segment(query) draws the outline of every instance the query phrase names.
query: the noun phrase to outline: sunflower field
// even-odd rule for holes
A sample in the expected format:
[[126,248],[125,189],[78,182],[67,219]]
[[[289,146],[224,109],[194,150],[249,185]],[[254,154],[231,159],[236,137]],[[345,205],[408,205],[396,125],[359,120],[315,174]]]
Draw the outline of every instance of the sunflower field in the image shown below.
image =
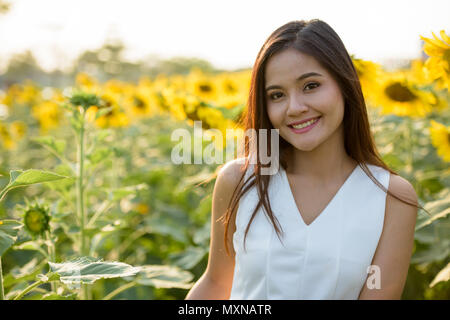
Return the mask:
[[[204,138],[194,137],[203,149],[209,148],[213,133],[238,130],[249,90],[251,70],[210,74],[193,68],[189,74],[142,77],[135,83],[113,79],[101,82],[86,73],[79,73],[69,87],[43,87],[31,81],[12,84],[0,90],[0,276],[0,299],[50,300],[55,299],[184,299],[189,289],[204,272],[208,259],[212,193],[218,164],[174,164],[171,160],[173,149],[178,142],[173,140],[172,133],[180,128],[192,133],[195,121],[201,121]],[[408,67],[389,71],[376,63],[352,57],[361,82],[376,143],[384,161],[395,171],[412,183],[426,212],[419,210],[417,221],[413,254],[402,299],[450,299],[450,95],[450,37],[441,30],[440,37],[422,38],[427,59],[411,61]],[[229,140],[215,141],[215,148],[226,148]]]

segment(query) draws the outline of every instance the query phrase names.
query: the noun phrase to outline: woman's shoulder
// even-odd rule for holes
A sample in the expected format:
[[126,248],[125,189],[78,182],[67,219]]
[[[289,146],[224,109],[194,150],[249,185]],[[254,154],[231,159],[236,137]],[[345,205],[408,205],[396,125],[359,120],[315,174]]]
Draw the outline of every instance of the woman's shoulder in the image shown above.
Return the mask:
[[389,186],[388,190],[396,195],[400,196],[401,198],[405,198],[416,203],[417,203],[418,199],[418,197],[416,192],[412,184],[408,180],[401,176],[396,174],[390,173],[389,172],[390,176]]
[[393,193],[402,197],[407,197],[408,199],[417,201],[417,195],[414,188],[410,182],[405,178],[399,175],[393,173],[389,170],[381,166],[367,163],[366,164],[372,173],[384,173],[386,177],[388,177],[389,184],[388,186],[388,190]]
[[400,194],[401,197],[407,197],[410,199],[417,199],[417,195],[412,184],[408,180],[401,176],[397,174],[393,173],[389,170],[381,166],[367,163],[367,165],[372,172],[384,173],[385,175],[389,177],[389,186],[388,190],[397,195]]
[[245,157],[241,157],[227,162],[218,168],[218,179],[227,186],[234,189],[239,183],[244,172],[244,167],[246,159]]
[[[396,231],[392,233],[398,235],[402,232],[407,232],[404,230],[413,230],[415,225],[418,211],[417,204],[418,206],[418,196],[411,182],[399,175],[389,172],[390,176],[388,189],[390,193],[394,194],[396,197],[387,194],[385,207],[385,227]],[[405,201],[398,200],[397,197]]]

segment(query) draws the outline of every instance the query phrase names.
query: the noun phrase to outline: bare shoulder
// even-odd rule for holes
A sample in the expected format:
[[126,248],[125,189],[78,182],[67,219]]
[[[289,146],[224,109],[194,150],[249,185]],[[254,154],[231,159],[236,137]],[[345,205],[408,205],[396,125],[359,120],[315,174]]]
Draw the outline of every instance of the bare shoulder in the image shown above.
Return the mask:
[[[386,199],[386,213],[388,220],[394,219],[398,219],[402,220],[411,224],[415,223],[417,212],[417,207],[405,203],[401,201],[390,195],[388,195]],[[406,179],[400,176],[390,173],[389,191],[398,197],[410,203],[417,205],[418,203],[418,197],[416,192],[414,188],[410,182]]]
[[218,168],[217,179],[216,183],[220,183],[224,187],[221,189],[227,189],[231,191],[235,189],[238,185],[244,172],[243,166],[245,158],[240,158],[229,161],[222,166]]
[[416,202],[417,205],[418,197],[414,188],[410,182],[406,179],[400,176],[401,175],[396,175],[391,173],[390,176],[389,191],[390,191],[395,194],[405,198],[409,201]]

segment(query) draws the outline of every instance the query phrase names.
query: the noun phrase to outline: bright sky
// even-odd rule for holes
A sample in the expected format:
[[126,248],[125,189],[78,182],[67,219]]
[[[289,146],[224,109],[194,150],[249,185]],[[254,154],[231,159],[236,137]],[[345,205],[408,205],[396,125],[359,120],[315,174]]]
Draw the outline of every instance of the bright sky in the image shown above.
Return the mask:
[[206,59],[217,67],[229,69],[252,66],[260,47],[273,30],[291,20],[319,18],[330,24],[342,39],[348,51],[360,58],[381,62],[387,59],[404,59],[420,57],[421,45],[420,35],[431,37],[432,30],[437,36],[443,28],[449,35],[450,27],[450,0],[377,0],[373,1],[333,0],[229,0],[225,1],[203,0],[166,0],[162,1],[138,0],[8,0],[13,6],[7,15],[0,15],[0,68],[11,54],[30,48],[43,67],[48,70],[66,66],[81,52],[87,49],[98,49],[107,37],[113,35],[121,39],[127,47],[126,57],[132,61],[154,53],[162,57],[188,56]]

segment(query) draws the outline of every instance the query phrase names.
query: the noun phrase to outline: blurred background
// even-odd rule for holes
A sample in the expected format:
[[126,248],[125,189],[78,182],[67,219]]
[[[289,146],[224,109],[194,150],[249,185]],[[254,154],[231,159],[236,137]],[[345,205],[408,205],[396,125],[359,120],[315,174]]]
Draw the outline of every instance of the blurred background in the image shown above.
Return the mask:
[[450,2],[443,0],[433,0],[426,4],[422,1],[361,1],[321,1],[320,5],[307,1],[260,1],[257,6],[254,2],[232,0],[226,3],[197,0],[187,2],[170,0],[162,2],[133,0],[127,1],[111,0],[67,0],[63,1],[47,0],[34,1],[28,0],[3,1],[0,23],[0,80],[3,86],[11,81],[19,81],[27,77],[46,85],[68,84],[76,72],[85,71],[103,80],[113,76],[128,81],[134,81],[144,74],[153,76],[158,73],[185,73],[194,64],[206,70],[233,70],[251,67],[262,44],[274,29],[291,20],[319,18],[330,24],[341,37],[349,52],[359,58],[379,63],[387,67],[395,67],[406,63],[411,59],[421,58],[423,41],[416,35],[431,37],[431,31],[449,28]]
[[[222,152],[231,144],[225,135],[228,129],[236,133],[241,128],[250,84],[251,68],[259,50],[272,31],[289,21],[318,18],[328,23],[340,36],[352,58],[360,79],[375,141],[385,163],[414,186],[422,208],[418,212],[413,254],[402,299],[450,299],[450,107],[450,4],[449,0],[399,1],[228,1],[48,0],[0,0],[0,183],[2,190],[0,204],[0,289],[0,298],[13,299],[183,299],[192,285],[204,272],[208,261],[212,196],[216,174],[221,163],[174,164],[171,153],[179,142],[172,139],[173,130],[184,128],[192,135],[191,145],[181,149],[192,153],[192,144],[199,143],[203,152]],[[194,121],[202,121],[203,137],[193,136]],[[35,168],[26,178],[18,175]],[[59,276],[50,280],[50,271]]]

